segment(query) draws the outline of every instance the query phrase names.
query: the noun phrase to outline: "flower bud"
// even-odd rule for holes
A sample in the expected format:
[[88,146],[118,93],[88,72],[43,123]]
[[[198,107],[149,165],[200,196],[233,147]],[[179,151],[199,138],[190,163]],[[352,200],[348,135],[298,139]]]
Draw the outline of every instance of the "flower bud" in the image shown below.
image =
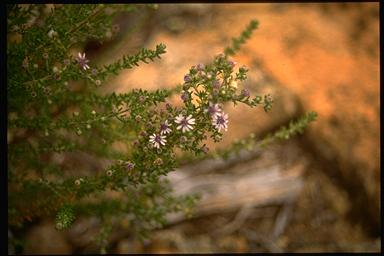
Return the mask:
[[57,32],[52,29],[47,33],[49,34],[47,34],[49,38],[52,38],[57,36]]
[[143,119],[142,118],[140,115],[137,115],[135,118],[136,121],[139,122]]
[[187,91],[183,91],[181,95],[181,99],[185,102],[189,99],[189,95]]
[[81,182],[80,179],[76,179],[78,180],[74,180],[76,181],[74,182],[76,186],[80,186]]
[[157,158],[154,162],[155,165],[162,165],[163,164],[163,160],[161,158]]
[[184,81],[187,83],[192,81],[191,76],[190,78],[189,74],[188,74],[184,76]]
[[180,137],[180,143],[184,143],[187,142],[187,138],[185,136],[181,136],[183,137]]
[[203,71],[205,67],[204,64],[198,64],[197,67],[198,72],[199,71]]
[[60,222],[59,221],[56,225],[56,229],[60,230],[63,229],[63,224]]
[[46,95],[50,95],[51,91],[52,90],[48,87],[44,87],[43,90],[44,94]]
[[250,97],[250,93],[248,89],[243,89],[241,92],[241,96],[244,97]]

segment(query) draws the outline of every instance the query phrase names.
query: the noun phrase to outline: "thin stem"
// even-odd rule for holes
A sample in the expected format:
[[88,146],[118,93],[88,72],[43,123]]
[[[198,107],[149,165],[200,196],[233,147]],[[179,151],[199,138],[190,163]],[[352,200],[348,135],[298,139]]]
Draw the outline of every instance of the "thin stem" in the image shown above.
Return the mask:
[[[102,117],[100,118],[79,122],[71,122],[67,123],[70,125],[79,124],[85,124],[92,123],[98,121],[100,121]],[[114,113],[116,112],[113,112],[110,114],[106,116],[104,116],[105,118],[116,117],[117,115],[130,111],[127,109],[125,110],[124,110]]]

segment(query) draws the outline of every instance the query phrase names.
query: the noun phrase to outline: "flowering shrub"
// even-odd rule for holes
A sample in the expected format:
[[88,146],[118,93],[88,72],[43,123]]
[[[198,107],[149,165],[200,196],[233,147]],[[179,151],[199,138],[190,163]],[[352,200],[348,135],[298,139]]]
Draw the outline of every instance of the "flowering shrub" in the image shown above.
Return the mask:
[[[93,64],[82,51],[72,52],[77,47],[81,47],[89,39],[101,41],[119,32],[118,26],[112,23],[112,17],[119,11],[136,11],[153,6],[88,4],[84,5],[56,5],[47,11],[45,5],[7,5],[7,26],[8,40],[7,49],[8,143],[8,215],[10,229],[21,228],[25,223],[43,217],[56,216],[56,229],[68,229],[78,217],[96,216],[104,223],[99,240],[101,248],[106,247],[106,235],[119,220],[128,220],[132,230],[142,236],[146,235],[145,231],[165,225],[167,213],[182,210],[188,213],[198,197],[194,195],[174,198],[164,176],[179,165],[174,149],[192,153],[197,157],[207,157],[211,155],[204,141],[209,138],[218,143],[231,125],[229,115],[222,110],[226,102],[242,103],[252,107],[261,106],[266,111],[270,110],[273,101],[270,95],[259,95],[252,97],[246,88],[239,92],[238,85],[246,79],[248,70],[230,59],[258,25],[253,20],[239,38],[233,40],[233,44],[209,63],[192,66],[184,77],[184,83],[175,89],[150,91],[135,89],[128,93],[100,95],[97,88],[106,84],[107,78],[120,72],[157,59],[166,52],[165,44],[158,44],[154,50],[142,49],[132,55],[125,55],[114,63],[100,67]],[[315,119],[315,113],[311,113],[268,139],[283,139],[303,130],[309,122]],[[92,167],[73,166],[65,162],[70,152],[83,156],[94,156],[94,161],[106,160],[102,164],[90,165]],[[224,156],[247,146],[255,139],[251,137],[236,143],[225,152],[220,153]],[[167,99],[178,93],[184,104],[180,107],[173,106]],[[124,151],[114,148],[114,142],[125,143]],[[119,198],[105,196],[111,191],[119,192]]]

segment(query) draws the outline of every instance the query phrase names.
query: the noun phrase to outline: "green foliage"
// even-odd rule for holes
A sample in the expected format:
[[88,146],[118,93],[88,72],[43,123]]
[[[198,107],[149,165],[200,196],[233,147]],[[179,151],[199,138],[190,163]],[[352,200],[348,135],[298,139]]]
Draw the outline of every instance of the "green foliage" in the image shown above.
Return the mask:
[[242,44],[243,44],[250,38],[253,31],[254,30],[258,28],[258,24],[259,24],[257,20],[251,20],[251,21],[244,31],[241,34],[238,38],[232,38],[232,45],[229,47],[225,48],[224,52],[226,56],[233,56],[240,48]]
[[261,146],[265,146],[273,141],[280,140],[286,140],[297,134],[302,134],[309,123],[315,121],[317,117],[317,113],[312,111],[306,114],[295,121],[291,120],[288,126],[288,127],[283,126],[277,131],[273,134],[268,134],[261,142]]
[[67,229],[71,225],[75,218],[75,216],[72,207],[69,205],[64,205],[58,212],[56,216],[56,228],[60,230],[63,229]]
[[[148,8],[157,8],[153,5],[117,5],[95,4],[75,5],[65,4],[50,9],[45,5],[7,5],[7,58],[8,138],[8,215],[10,228],[17,228],[38,218],[56,216],[56,229],[67,229],[81,216],[86,217],[97,216],[103,224],[97,241],[104,253],[107,247],[108,235],[118,223],[112,221],[112,217],[127,221],[133,233],[145,238],[149,231],[165,225],[167,213],[182,211],[189,216],[199,195],[174,197],[165,176],[176,168],[180,162],[174,151],[180,149],[197,157],[210,156],[204,141],[210,138],[216,142],[220,141],[228,126],[228,115],[223,112],[223,105],[231,102],[235,105],[241,103],[251,107],[262,107],[269,112],[273,102],[270,95],[257,95],[252,98],[247,89],[238,90],[236,86],[247,78],[248,69],[244,66],[237,68],[236,63],[227,57],[235,53],[257,27],[257,22],[253,21],[233,44],[210,62],[191,67],[185,76],[183,84],[171,89],[150,91],[137,89],[121,94],[101,94],[98,88],[105,85],[109,77],[127,69],[154,61],[167,52],[164,44],[158,44],[154,50],[142,49],[133,54],[126,54],[114,63],[100,67],[94,65],[81,50],[87,40],[92,39],[101,42],[115,36],[118,30],[112,19],[119,11],[136,12]],[[308,123],[314,119],[314,113],[306,119],[293,124],[274,136],[278,138],[288,138],[298,132],[302,132]],[[178,93],[184,103],[182,107],[174,106],[167,99]],[[245,143],[234,145],[232,152],[244,147]],[[76,163],[76,157],[81,159],[80,163]]]

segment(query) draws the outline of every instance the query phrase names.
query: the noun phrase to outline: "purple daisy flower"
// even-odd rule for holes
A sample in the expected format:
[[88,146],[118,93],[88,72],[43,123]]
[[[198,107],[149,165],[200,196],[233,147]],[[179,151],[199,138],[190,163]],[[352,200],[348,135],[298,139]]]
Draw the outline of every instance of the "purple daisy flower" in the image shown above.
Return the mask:
[[179,114],[175,119],[175,123],[179,124],[177,127],[178,131],[179,130],[181,129],[183,133],[189,131],[193,129],[193,125],[195,124],[195,119],[191,117],[193,116],[191,115],[190,115],[187,117],[185,117],[181,114]]
[[171,124],[168,123],[168,120],[164,121],[166,122],[160,124],[160,133],[161,135],[170,133],[172,130],[170,128]]
[[189,75],[190,74],[188,74],[184,76],[184,81],[187,82],[191,82],[192,79],[191,78]]
[[209,105],[207,109],[205,109],[205,112],[207,112],[213,117],[217,115],[222,111],[220,106],[219,104],[215,104],[209,103]]
[[212,124],[220,133],[221,129],[224,129],[226,132],[228,128],[228,115],[223,112],[222,112],[217,115],[213,117],[212,122]]
[[153,144],[154,147],[159,149],[160,147],[160,145],[165,145],[166,141],[166,136],[159,135],[155,134],[151,135],[148,137],[150,138],[149,142]]
[[135,164],[131,162],[128,162],[126,166],[127,170],[132,170],[134,168]]
[[87,63],[90,61],[87,58],[86,60],[85,53],[81,54],[79,51],[78,56],[77,58],[76,56],[76,59],[79,65],[85,70],[89,69],[90,68]]

